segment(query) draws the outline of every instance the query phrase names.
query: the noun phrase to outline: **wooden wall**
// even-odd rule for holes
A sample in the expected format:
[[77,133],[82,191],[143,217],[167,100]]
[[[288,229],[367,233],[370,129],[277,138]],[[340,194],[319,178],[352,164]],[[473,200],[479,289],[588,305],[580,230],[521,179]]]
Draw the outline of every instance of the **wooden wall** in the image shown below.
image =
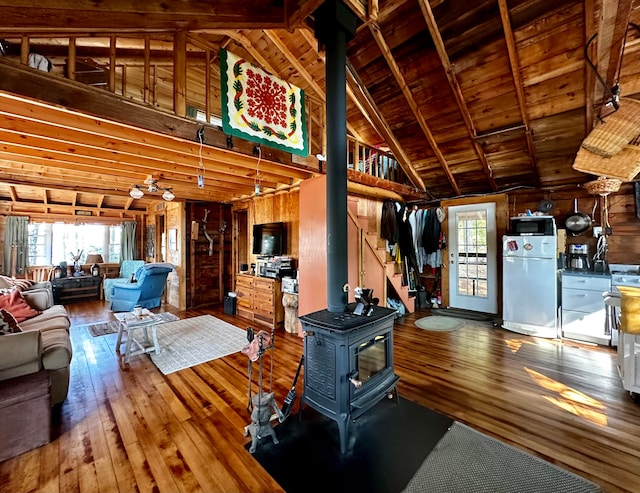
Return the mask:
[[[554,202],[554,208],[548,213],[554,216],[559,232],[559,243],[566,238],[566,245],[574,243],[584,243],[588,245],[591,257],[596,252],[596,239],[591,228],[578,236],[567,233],[564,226],[565,218],[574,211],[574,199],[577,199],[578,210],[592,217],[594,225],[602,226],[604,222],[603,208],[608,207],[608,221],[612,232],[607,238],[608,251],[607,258],[608,263],[640,264],[640,220],[636,209],[632,183],[624,183],[618,192],[610,194],[606,199],[590,194],[582,187],[574,186],[561,188],[557,190],[522,189],[503,194],[447,200],[442,202],[443,207],[475,203],[496,201],[498,248],[498,254],[502,256],[501,247],[501,237],[508,232],[509,218],[530,210],[537,211],[542,200],[550,200]],[[443,307],[449,304],[449,281],[446,267],[448,251],[442,252],[445,265],[442,274],[442,287]],[[498,261],[498,278],[502,279],[502,264]],[[498,306],[502,307],[500,282]],[[567,250],[565,245],[561,250]]]
[[[509,213],[512,217],[528,209],[537,210],[539,202],[544,199],[550,199],[556,204],[550,213],[555,217],[558,228],[564,228],[564,220],[574,209],[574,198],[578,198],[578,210],[591,216],[595,225],[603,225],[603,208],[608,205],[611,233],[607,238],[608,250],[607,259],[609,263],[640,264],[640,220],[637,216],[632,183],[624,183],[618,192],[610,194],[606,199],[592,195],[582,187],[568,187],[553,191],[520,190],[509,194]],[[575,236],[567,233],[567,243],[587,243],[591,255],[595,252],[596,242],[591,228],[582,234]]]
[[167,237],[167,254],[166,261],[172,263],[175,267],[175,271],[170,273],[167,280],[166,295],[166,300],[169,304],[182,310],[186,309],[186,270],[187,266],[186,257],[186,245],[185,241],[187,230],[186,223],[185,204],[180,202],[168,202],[165,207],[165,225]]
[[[187,306],[190,308],[222,302],[226,292],[233,290],[231,282],[233,275],[232,269],[231,240],[232,236],[231,217],[231,206],[218,203],[199,202],[187,204],[187,233],[185,241],[187,250]],[[213,248],[210,253],[210,243],[202,231],[202,227],[206,227],[207,232],[213,241]],[[208,220],[204,224],[205,214]]]
[[[246,229],[244,224],[242,230],[238,230],[234,240],[244,251],[236,253],[238,260],[234,261],[234,268],[237,273],[239,263],[255,263],[257,256],[252,254],[252,235],[253,225],[274,222],[284,222],[286,226],[286,256],[292,258],[297,268],[297,260],[299,256],[299,189],[295,188],[288,191],[274,193],[255,196],[250,200],[233,204],[233,212],[245,211],[247,216]],[[324,200],[324,196],[317,199]]]

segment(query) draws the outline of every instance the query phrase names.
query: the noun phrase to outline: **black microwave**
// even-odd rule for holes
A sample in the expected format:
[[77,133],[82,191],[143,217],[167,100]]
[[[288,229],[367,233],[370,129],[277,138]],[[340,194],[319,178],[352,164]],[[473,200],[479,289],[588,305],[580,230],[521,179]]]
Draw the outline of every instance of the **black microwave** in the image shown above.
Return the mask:
[[556,224],[553,216],[519,216],[511,218],[510,234],[524,236],[556,236]]

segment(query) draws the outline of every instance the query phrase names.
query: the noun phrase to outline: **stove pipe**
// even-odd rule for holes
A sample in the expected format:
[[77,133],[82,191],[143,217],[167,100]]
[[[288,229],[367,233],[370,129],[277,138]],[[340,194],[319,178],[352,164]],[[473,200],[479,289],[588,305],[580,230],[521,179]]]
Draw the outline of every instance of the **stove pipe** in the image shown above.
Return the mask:
[[337,0],[326,0],[315,12],[315,36],[325,47],[326,124],[327,144],[327,171],[326,202],[327,216],[326,220],[327,232],[327,296],[329,312],[344,312],[347,304],[347,294],[343,288],[348,282],[347,213],[347,145],[346,112],[346,42],[355,35],[356,17],[343,3]]

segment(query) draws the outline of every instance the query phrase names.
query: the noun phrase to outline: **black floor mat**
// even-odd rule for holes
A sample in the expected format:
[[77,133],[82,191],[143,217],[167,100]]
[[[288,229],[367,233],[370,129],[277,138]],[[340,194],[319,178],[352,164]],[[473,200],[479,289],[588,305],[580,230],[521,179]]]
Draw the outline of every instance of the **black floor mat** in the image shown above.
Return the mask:
[[268,472],[288,493],[303,492],[358,492],[379,493],[402,492],[424,460],[452,423],[451,419],[400,397],[398,404],[395,400],[384,400],[349,425],[350,451],[344,455],[340,453],[338,428],[336,422],[325,417],[308,406],[303,408],[301,421],[298,415],[293,415],[275,428],[280,444],[274,445],[268,436],[260,440],[253,455]]
[[487,322],[491,322],[498,325],[500,324],[500,320],[496,315],[468,310],[453,308],[433,308],[431,311],[433,315],[449,316],[454,317],[471,320]]

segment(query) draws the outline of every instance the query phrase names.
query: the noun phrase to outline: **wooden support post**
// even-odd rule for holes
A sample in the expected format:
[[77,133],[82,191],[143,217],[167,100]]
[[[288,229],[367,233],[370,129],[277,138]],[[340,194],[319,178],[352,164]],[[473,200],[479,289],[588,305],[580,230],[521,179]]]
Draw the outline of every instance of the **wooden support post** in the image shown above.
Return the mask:
[[67,77],[71,80],[76,80],[76,41],[74,37],[70,37],[69,40],[68,49],[67,72]]
[[22,64],[27,65],[28,65],[28,59],[30,48],[30,44],[28,36],[24,35],[23,35],[21,39],[21,43],[20,60]]
[[210,65],[211,61],[210,51],[206,49],[205,54],[205,114],[207,123],[211,122],[210,121],[210,108],[211,102],[210,98],[211,84],[211,69]]
[[150,39],[149,35],[145,35],[144,60],[144,76],[143,74],[144,81],[143,100],[146,104],[150,102]]
[[186,32],[176,32],[174,39],[174,111],[177,116],[186,116]]
[[[109,65],[110,67],[108,83],[108,88],[110,92],[115,93],[116,77],[116,37],[111,35],[110,39],[109,54]],[[123,94],[124,92],[124,86],[123,88]]]

